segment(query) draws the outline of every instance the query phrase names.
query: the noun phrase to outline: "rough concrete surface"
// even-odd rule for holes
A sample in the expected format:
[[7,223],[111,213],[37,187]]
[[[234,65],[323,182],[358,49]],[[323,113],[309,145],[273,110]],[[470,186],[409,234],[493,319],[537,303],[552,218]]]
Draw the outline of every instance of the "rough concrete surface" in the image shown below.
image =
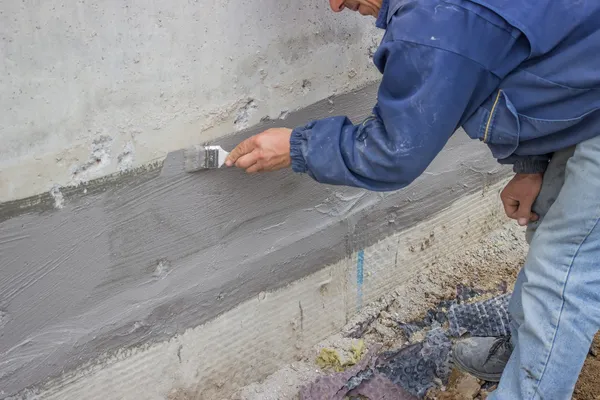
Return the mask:
[[378,79],[380,73],[373,67],[370,56],[381,35],[372,20],[348,13],[333,14],[324,0],[285,2],[273,0],[254,2],[196,0],[184,1],[73,1],[47,0],[39,3],[3,1],[0,15],[0,113],[0,202],[22,198],[51,190],[54,185],[68,186],[163,159],[168,152],[250,127],[266,117],[273,119],[332,95],[346,92]]

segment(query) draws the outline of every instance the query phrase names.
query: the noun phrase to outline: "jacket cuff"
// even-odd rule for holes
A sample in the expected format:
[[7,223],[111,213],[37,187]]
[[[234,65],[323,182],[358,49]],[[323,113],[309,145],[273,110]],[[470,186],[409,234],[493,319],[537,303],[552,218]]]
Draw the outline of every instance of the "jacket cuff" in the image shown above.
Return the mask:
[[548,166],[548,161],[533,157],[525,157],[515,160],[513,167],[513,171],[518,174],[531,174],[544,173]]
[[306,173],[307,171],[306,160],[305,156],[307,144],[306,131],[309,127],[301,127],[293,130],[290,139],[290,148],[291,166],[293,171],[299,173]]

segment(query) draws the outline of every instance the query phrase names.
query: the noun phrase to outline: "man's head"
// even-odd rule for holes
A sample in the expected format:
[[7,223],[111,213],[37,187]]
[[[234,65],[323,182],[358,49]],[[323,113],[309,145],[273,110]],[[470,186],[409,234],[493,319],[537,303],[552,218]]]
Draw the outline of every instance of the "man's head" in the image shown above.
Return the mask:
[[363,15],[369,15],[377,17],[382,4],[382,0],[329,0],[331,8],[335,12],[339,12],[343,10],[343,9],[347,9],[360,12]]

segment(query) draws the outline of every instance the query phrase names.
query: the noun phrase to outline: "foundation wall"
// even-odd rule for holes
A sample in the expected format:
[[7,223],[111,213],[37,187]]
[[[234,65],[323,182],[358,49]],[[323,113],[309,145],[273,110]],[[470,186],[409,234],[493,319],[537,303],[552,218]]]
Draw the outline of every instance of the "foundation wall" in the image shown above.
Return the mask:
[[[185,174],[180,152],[171,152],[164,162],[62,190],[59,208],[55,197],[48,194],[0,204],[0,283],[2,322],[0,380],[4,395],[13,395],[87,363],[133,349],[167,341],[205,323],[259,295],[272,292],[351,257],[357,257],[358,252],[432,218],[466,196],[472,200],[453,214],[457,219],[473,220],[474,215],[488,215],[498,196],[487,190],[508,175],[488,154],[488,149],[458,131],[424,175],[407,189],[392,193],[373,193],[351,188],[319,185],[307,177],[285,171],[251,177],[236,169]],[[323,117],[332,111],[347,114],[359,120],[375,96],[376,85],[291,113],[288,120],[298,124],[305,119]],[[380,292],[396,282],[391,271],[404,271],[407,243],[387,244],[394,252],[394,268],[380,262],[381,270],[373,279],[384,278],[373,286]],[[220,141],[227,147],[277,122],[270,122]],[[233,324],[229,334],[236,336],[244,326]],[[315,337],[330,332],[316,327]],[[334,287],[343,283],[334,277],[331,281]],[[340,324],[350,312],[339,314]],[[414,264],[409,273],[417,273],[419,266]],[[371,263],[367,252],[362,262]],[[363,294],[360,301],[368,301],[370,296]]]
[[322,185],[288,171],[250,177],[234,169],[184,174],[180,148],[211,139],[229,149],[246,137],[272,126],[295,126],[330,115],[347,115],[357,122],[370,112],[376,96],[375,71],[369,58],[379,35],[369,24],[350,15],[330,15],[321,0],[298,3],[261,2],[261,10],[254,3],[193,1],[185,2],[61,2],[50,0],[31,7],[24,3],[8,2],[0,14],[0,50],[4,59],[0,71],[0,111],[0,398],[115,399],[161,399],[178,388],[216,398],[231,389],[264,376],[305,348],[341,327],[362,305],[425,268],[435,268],[431,262],[495,223],[498,186],[509,174],[491,158],[486,148],[458,131],[422,177],[404,191],[383,194]]
[[183,0],[120,1],[116,0],[49,0],[38,2],[3,1],[0,10],[0,127],[0,202],[19,199],[49,191],[54,187],[76,184],[164,159],[168,152],[248,128],[266,118],[276,119],[332,95],[344,93],[379,79],[379,72],[372,65],[371,56],[381,37],[372,20],[349,13],[331,13],[325,0],[241,2],[237,1]]

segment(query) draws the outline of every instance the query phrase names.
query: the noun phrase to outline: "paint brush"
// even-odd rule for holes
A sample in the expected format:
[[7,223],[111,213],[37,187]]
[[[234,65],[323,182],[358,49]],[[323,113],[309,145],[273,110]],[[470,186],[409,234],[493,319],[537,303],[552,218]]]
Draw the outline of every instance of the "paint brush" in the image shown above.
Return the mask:
[[216,146],[212,145],[208,146],[202,145],[196,145],[185,149],[184,150],[184,164],[186,172],[194,172],[206,169],[215,169],[223,166],[229,153],[221,148],[221,146]]

